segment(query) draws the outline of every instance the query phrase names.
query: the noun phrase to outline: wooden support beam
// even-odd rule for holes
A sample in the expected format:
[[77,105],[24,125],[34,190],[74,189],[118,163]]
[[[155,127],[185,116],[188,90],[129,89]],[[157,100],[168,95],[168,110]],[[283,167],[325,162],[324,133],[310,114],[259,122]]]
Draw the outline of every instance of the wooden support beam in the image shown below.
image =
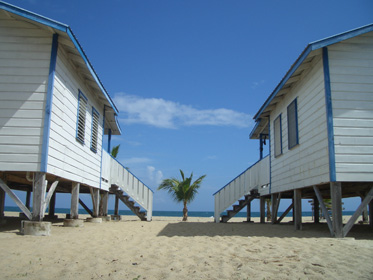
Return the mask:
[[35,221],[42,221],[44,217],[45,200],[46,188],[46,173],[42,172],[38,172],[34,173],[33,194],[32,215],[32,220]]
[[80,187],[80,183],[74,182],[72,184],[71,197],[70,219],[78,219],[79,216],[78,211],[79,197]]
[[29,210],[31,205],[31,203],[30,205],[31,201],[31,190],[28,190],[26,196],[26,206]]
[[107,216],[108,212],[108,192],[105,192],[99,195],[101,196],[100,203],[100,208],[99,215],[102,216]]
[[251,222],[251,202],[252,200],[248,202],[247,205],[247,220],[246,220],[247,222]]
[[[367,223],[368,221],[368,205],[363,209],[362,216],[362,221],[363,223]],[[364,195],[359,196],[361,197],[361,202],[363,202],[365,197]]]
[[99,215],[99,204],[100,196],[99,189],[90,187],[90,191],[92,200],[93,210],[93,217],[98,217]]
[[[291,204],[281,216],[277,221],[276,223],[280,223],[283,219],[290,211],[290,210],[294,208],[293,205],[294,207],[294,203],[292,202]],[[294,213],[294,210],[293,211]]]
[[317,198],[320,206],[325,216],[325,218],[327,222],[328,227],[332,237],[333,235],[334,237],[333,224],[331,220],[327,209],[324,202],[321,194],[317,186],[313,186],[314,191]]
[[301,189],[295,189],[294,192],[294,203],[293,201],[294,207],[294,222],[295,230],[301,230],[302,228],[302,207],[301,198],[302,192],[301,194]]
[[89,215],[93,216],[93,213],[81,199],[79,199],[79,202],[82,207],[86,210]]
[[314,223],[318,224],[320,220],[320,214],[319,216],[320,212],[319,203],[317,198],[315,198],[313,199],[314,209]]
[[1,187],[0,189],[0,222],[3,221],[4,217],[5,200],[6,193],[5,192]]
[[55,210],[56,196],[56,192],[54,192],[50,200],[49,206],[49,210],[48,217],[50,218],[54,218],[55,214]]
[[368,194],[365,197],[363,201],[359,206],[355,212],[351,217],[347,223],[343,228],[343,236],[341,237],[345,237],[351,229],[354,224],[363,211],[370,202],[372,201],[373,197],[373,187],[372,187]]
[[330,189],[332,204],[332,212],[333,228],[334,236],[338,238],[342,238],[343,236],[343,230],[342,209],[342,190],[341,183],[339,182],[331,182],[330,185]]
[[373,229],[373,201],[372,199],[369,203],[369,223],[370,227],[372,227]]
[[273,194],[271,195],[272,205],[272,224],[277,223],[278,210],[279,208],[281,197],[281,193],[277,194]]
[[57,179],[55,182],[53,182],[49,190],[45,200],[44,205],[43,216],[45,215],[45,211],[46,211],[48,205],[49,205],[51,198],[52,197],[59,182]]
[[115,197],[115,204],[114,215],[118,216],[119,214],[119,198],[116,194]]
[[13,192],[5,183],[1,178],[0,180],[0,186],[5,192],[17,205],[21,210],[27,217],[30,221],[32,219],[32,215],[30,211],[22,202]]

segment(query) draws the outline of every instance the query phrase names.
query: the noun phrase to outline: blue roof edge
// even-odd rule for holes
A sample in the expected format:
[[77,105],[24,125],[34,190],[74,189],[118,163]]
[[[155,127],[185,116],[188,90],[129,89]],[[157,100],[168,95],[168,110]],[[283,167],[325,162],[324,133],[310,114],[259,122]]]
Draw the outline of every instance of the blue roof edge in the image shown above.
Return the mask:
[[309,43],[298,58],[291,67],[284,77],[280,82],[272,93],[258,111],[253,118],[256,122],[260,122],[259,118],[261,114],[285,84],[292,75],[302,63],[311,51],[312,51],[331,45],[354,37],[373,31],[373,24],[369,24],[364,26],[331,36],[320,40]]
[[64,32],[68,35],[79,52],[96,82],[99,86],[102,92],[114,110],[117,115],[119,112],[113,101],[100,80],[84,51],[71,29],[68,25],[59,22],[48,18],[27,10],[21,8],[10,4],[0,0],[0,9],[10,12],[23,17],[37,22],[50,27],[57,30]]

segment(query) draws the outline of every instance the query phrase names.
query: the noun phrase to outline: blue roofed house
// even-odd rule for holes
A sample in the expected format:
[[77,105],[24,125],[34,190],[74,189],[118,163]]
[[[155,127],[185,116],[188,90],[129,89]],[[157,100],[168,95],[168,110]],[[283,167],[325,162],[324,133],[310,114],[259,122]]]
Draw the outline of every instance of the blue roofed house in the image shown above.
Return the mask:
[[[285,216],[278,217],[278,207],[282,198],[293,199],[285,214],[293,210],[296,230],[301,228],[301,198],[314,199],[315,216],[318,222],[319,207],[326,212],[324,199],[332,198],[332,217],[325,215],[332,236],[342,237],[347,234],[358,217],[369,204],[370,222],[372,226],[373,164],[373,23],[366,26],[311,43],[307,46],[256,114],[254,118],[256,124],[250,135],[250,139],[258,139],[261,151],[265,141],[269,141],[269,155],[265,158],[262,153],[259,161],[214,194],[215,198],[215,222],[228,220],[246,205],[250,207],[250,202],[257,197],[261,199],[261,222],[264,222],[264,199],[271,198],[272,205],[272,222],[277,223]],[[363,201],[349,222],[343,225],[341,199],[347,197],[361,197]],[[221,217],[221,213],[237,201],[239,203]]]
[[[120,199],[143,220],[151,220],[152,214],[153,192],[116,160],[109,155],[111,135],[121,135],[121,130],[117,121],[118,110],[100,80],[78,41],[69,26],[0,1],[0,163],[0,196],[1,214],[3,218],[5,193],[11,197],[30,220],[43,220],[47,206],[53,213],[56,193],[71,193],[71,218],[78,218],[78,203],[88,210],[92,216],[107,215],[108,193],[114,193]],[[91,193],[93,209],[89,210],[79,197],[79,193]],[[25,204],[16,196],[13,190],[27,191],[28,195]],[[108,147],[103,147],[104,134],[108,137]],[[30,197],[31,191],[33,195],[31,212]],[[140,205],[145,211],[140,212]]]

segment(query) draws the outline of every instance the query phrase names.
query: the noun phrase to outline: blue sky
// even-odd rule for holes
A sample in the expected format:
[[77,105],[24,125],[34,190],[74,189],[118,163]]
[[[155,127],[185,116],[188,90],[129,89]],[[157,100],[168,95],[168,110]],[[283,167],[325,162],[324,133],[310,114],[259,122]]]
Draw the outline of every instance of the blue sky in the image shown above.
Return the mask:
[[[197,199],[188,208],[192,211],[213,211],[214,200],[211,195],[259,159],[259,143],[255,140],[249,140],[249,134],[253,126],[252,118],[308,43],[373,22],[373,0],[343,1],[310,1],[188,0],[99,1],[95,0],[9,0],[7,2],[61,22],[70,25],[108,92],[117,104],[123,135],[113,137],[113,145],[121,144],[118,159],[154,191],[154,210],[181,210],[182,206],[174,203],[167,194],[155,190],[162,179],[177,176],[180,168],[187,174],[194,172],[195,178],[207,174]],[[68,207],[69,203],[63,200],[57,202],[57,207]],[[352,202],[347,202],[345,206],[347,210],[355,208]],[[255,204],[252,210],[259,211]]]

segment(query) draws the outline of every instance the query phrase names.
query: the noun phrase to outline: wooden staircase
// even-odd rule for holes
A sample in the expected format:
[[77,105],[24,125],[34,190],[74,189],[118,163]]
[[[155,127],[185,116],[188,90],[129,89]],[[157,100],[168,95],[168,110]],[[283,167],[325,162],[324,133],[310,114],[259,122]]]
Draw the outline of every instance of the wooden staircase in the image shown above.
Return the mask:
[[250,194],[244,196],[244,199],[238,200],[238,204],[234,205],[233,206],[233,210],[227,210],[227,215],[223,215],[221,218],[221,222],[225,223],[227,222],[239,212],[252,201],[256,198],[259,198],[259,194],[257,190],[252,190],[250,193]]
[[110,189],[110,193],[112,193],[116,195],[129,209],[141,219],[141,221],[147,221],[146,214],[146,212],[140,211],[140,207],[139,206],[135,206],[135,202],[131,200],[130,201],[130,196],[124,194],[124,192],[119,188],[115,186],[111,186]]

